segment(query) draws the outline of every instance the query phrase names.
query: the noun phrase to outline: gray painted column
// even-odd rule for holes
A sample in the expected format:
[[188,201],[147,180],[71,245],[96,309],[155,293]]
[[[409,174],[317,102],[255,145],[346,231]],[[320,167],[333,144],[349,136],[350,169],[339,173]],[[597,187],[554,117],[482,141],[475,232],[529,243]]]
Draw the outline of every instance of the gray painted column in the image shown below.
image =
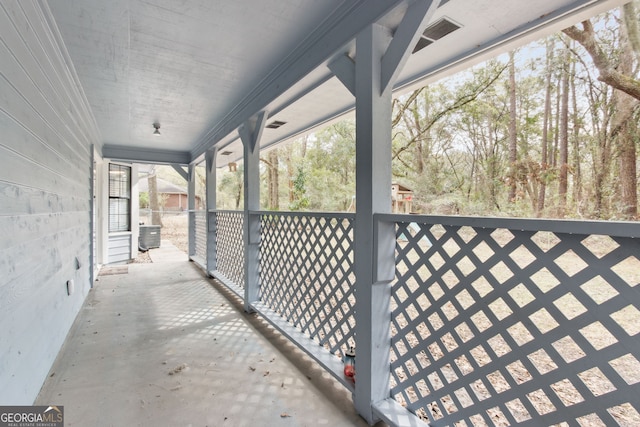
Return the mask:
[[188,226],[188,243],[189,257],[195,256],[196,250],[196,240],[195,217],[195,164],[191,163],[188,167],[188,213],[189,217]]
[[391,121],[392,101],[391,84],[382,92],[381,83],[381,60],[389,41],[386,29],[377,25],[373,25],[360,33],[356,40],[357,57],[355,64],[356,121],[356,192],[355,247],[356,301],[355,309],[356,329],[356,378],[354,399],[356,410],[372,425],[376,420],[371,408],[373,404],[389,397],[390,304],[390,282],[393,278],[395,265],[393,259],[395,244],[395,234],[392,226],[377,231],[374,218],[374,213],[391,213]]
[[216,189],[217,185],[216,168],[216,159],[218,151],[217,147],[213,147],[206,152],[205,156],[206,174],[205,178],[206,190],[207,218],[207,244],[206,267],[208,274],[210,274],[217,269],[216,260],[217,260],[216,253],[217,236],[216,229],[217,226],[215,208],[216,210]]
[[260,209],[260,198],[259,143],[268,114],[264,111],[242,125],[238,130],[240,136],[243,143],[244,163],[244,216],[243,237],[245,248],[245,268],[244,307],[246,312],[254,312],[250,305],[259,300],[259,253],[260,231],[260,216],[254,213]]

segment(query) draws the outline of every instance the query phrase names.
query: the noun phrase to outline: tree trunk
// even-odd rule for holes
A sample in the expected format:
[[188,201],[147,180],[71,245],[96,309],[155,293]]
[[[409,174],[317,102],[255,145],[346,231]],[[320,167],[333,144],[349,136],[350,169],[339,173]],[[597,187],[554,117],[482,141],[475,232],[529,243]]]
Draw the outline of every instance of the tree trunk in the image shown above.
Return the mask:
[[559,173],[558,196],[559,201],[558,208],[558,217],[563,218],[566,213],[568,182],[568,126],[569,94],[569,81],[570,75],[568,66],[568,62],[570,58],[570,52],[568,48],[565,51],[562,73],[561,95],[559,149]]
[[549,133],[551,114],[552,71],[552,63],[554,47],[548,38],[547,47],[547,60],[546,64],[547,68],[544,111],[541,156],[541,169],[540,173],[541,179],[537,206],[536,211],[536,216],[540,217],[543,215],[545,204],[547,177],[547,171],[549,166],[548,157],[548,148],[550,144],[549,137]]
[[287,179],[288,199],[289,204],[294,201],[294,184],[293,186],[294,178],[294,167],[292,159],[292,153],[293,145],[289,144],[286,148],[285,162],[286,168]]
[[582,174],[581,167],[580,130],[581,126],[578,111],[577,98],[575,80],[575,69],[576,65],[574,61],[571,65],[571,72],[570,87],[572,102],[572,122],[573,126],[572,143],[572,159],[573,181],[573,200],[577,213],[581,215],[580,209],[582,198]]
[[558,166],[558,160],[559,144],[561,107],[562,79],[562,73],[559,74],[557,83],[556,88],[556,96],[555,115],[554,126],[553,145],[550,153],[549,164],[551,164],[553,168],[557,170]]
[[516,85],[515,72],[514,53],[512,50],[509,54],[509,86],[508,90],[509,94],[509,123],[508,128],[509,150],[509,172],[508,176],[509,182],[509,188],[508,199],[509,203],[514,203],[516,199],[517,181],[517,135],[516,122],[517,118],[516,103]]
[[[638,216],[638,212],[636,160],[636,147],[634,139],[634,128],[632,120],[625,120],[621,125],[615,137],[616,139],[619,156],[619,165],[620,171],[619,176],[621,187],[621,215],[623,219],[630,220],[635,220]],[[620,97],[630,98],[621,93]],[[632,101],[627,98],[627,102]]]
[[[417,139],[415,144],[414,161],[414,168],[416,174],[420,175],[424,172],[423,141],[421,140],[429,138],[429,129],[423,134],[420,119],[419,106],[416,97],[412,107],[412,111],[415,127],[423,137]],[[428,100],[426,100],[424,113],[427,118],[427,123],[429,116],[429,106]],[[425,91],[425,97],[428,97],[428,91]]]
[[268,153],[267,170],[268,201],[268,209],[273,210],[279,210],[279,166],[278,149],[273,149]]
[[154,167],[148,176],[149,205],[151,212],[151,225],[157,225],[162,226],[161,215],[160,210],[159,195],[157,189],[157,178]]
[[[635,128],[633,119],[634,113],[640,105],[640,101],[619,90],[614,90],[614,96],[615,114],[613,118],[611,135],[616,143],[619,156],[619,176],[621,188],[621,215],[623,219],[632,220],[636,219],[638,215],[637,204],[638,204],[637,193],[636,154]],[[620,57],[617,70],[625,75],[633,75],[633,51],[624,24],[620,29]]]

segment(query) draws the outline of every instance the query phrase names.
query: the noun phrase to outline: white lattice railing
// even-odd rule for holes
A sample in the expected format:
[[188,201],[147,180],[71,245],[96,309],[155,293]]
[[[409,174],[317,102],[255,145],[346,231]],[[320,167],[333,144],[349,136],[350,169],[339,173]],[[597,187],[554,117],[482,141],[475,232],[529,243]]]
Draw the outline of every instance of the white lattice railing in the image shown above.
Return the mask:
[[206,211],[202,210],[197,210],[194,212],[195,224],[195,255],[200,261],[200,263],[204,264],[206,263],[207,247],[207,228]]
[[318,344],[334,354],[341,354],[350,345],[354,345],[353,334],[355,324],[353,309],[355,303],[353,261],[353,214],[326,214],[272,213],[261,214],[260,269],[260,287],[261,301]]
[[631,230],[638,238],[638,225],[557,221],[381,216],[382,220],[397,223],[396,278],[392,289],[391,394],[399,402],[434,426],[571,425],[640,425],[640,268],[640,239],[629,237]]
[[216,229],[216,275],[239,288],[244,288],[244,273],[245,257],[243,235],[244,211],[233,211],[217,210],[210,213]]
[[[433,426],[572,425],[640,425],[640,240],[640,224],[394,215],[376,215],[376,221],[396,224],[396,277],[391,286],[390,397]],[[339,360],[334,355],[353,343],[355,292],[353,265],[353,231],[355,219],[352,214],[314,214],[259,212],[260,220],[260,301],[251,305],[340,380]],[[243,212],[215,211],[217,270],[239,287],[244,284]]]

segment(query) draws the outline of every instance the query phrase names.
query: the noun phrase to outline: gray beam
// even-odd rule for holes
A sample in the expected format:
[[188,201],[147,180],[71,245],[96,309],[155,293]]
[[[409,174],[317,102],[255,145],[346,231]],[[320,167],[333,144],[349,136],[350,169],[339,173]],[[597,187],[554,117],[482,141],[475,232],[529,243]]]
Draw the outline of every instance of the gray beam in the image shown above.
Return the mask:
[[354,38],[360,31],[372,23],[377,21],[404,1],[402,0],[359,0],[345,2],[313,32],[255,88],[240,102],[230,111],[228,115],[210,130],[199,142],[191,153],[191,158],[195,158],[203,153],[210,147],[235,130],[243,123],[259,111],[264,109],[279,96],[337,52],[341,48]]
[[102,154],[103,158],[107,158],[115,160],[141,163],[162,164],[180,164],[187,165],[191,160],[190,152],[153,149],[137,148],[113,145],[104,145],[102,149]]
[[172,167],[184,180],[188,182],[189,178],[188,177],[188,172],[184,170],[182,166],[178,164],[171,164]]
[[382,67],[381,76],[382,80],[381,87],[383,91],[387,90],[396,81],[398,76],[412,53],[414,47],[418,41],[421,35],[421,31],[426,27],[439,5],[441,0],[418,0],[410,5],[402,21],[395,32],[393,38],[382,59]]
[[268,111],[262,111],[248,120],[238,128],[238,132],[245,147],[248,143],[250,151],[254,151],[258,143],[261,138],[268,115]]
[[338,56],[327,65],[333,73],[354,96],[356,95],[355,88],[355,63],[349,55],[345,53]]
[[[354,402],[357,411],[372,425],[377,419],[371,405],[389,397],[390,307],[390,281],[393,277],[395,238],[393,227],[383,226],[381,230],[375,227],[374,213],[389,213],[391,209],[391,122],[392,104],[391,89],[381,90],[381,60],[388,44],[386,29],[377,25],[372,25],[360,33],[357,38],[356,75],[356,198],[354,264],[356,279],[355,327],[356,350],[356,387]],[[384,272],[384,267],[393,269]]]
[[640,238],[640,223],[635,221],[595,221],[573,220],[545,219],[508,218],[500,217],[476,217],[454,216],[410,215],[379,215],[380,220],[387,222],[417,222],[456,226],[467,226],[477,228],[500,228],[524,231],[546,231],[554,233],[561,233],[581,235],[601,235],[615,237]]

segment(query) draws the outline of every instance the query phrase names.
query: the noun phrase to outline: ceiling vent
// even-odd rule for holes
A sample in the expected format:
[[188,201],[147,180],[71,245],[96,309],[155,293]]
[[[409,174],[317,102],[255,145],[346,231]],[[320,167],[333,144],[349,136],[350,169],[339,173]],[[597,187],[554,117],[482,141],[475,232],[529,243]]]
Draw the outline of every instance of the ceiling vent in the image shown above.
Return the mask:
[[287,123],[288,122],[278,121],[276,120],[267,125],[266,128],[273,129],[277,129]]
[[233,153],[232,152],[232,151],[224,151],[219,154],[223,156],[227,156]]
[[447,18],[443,18],[432,24],[426,29],[416,45],[413,51],[415,53],[456,30],[462,27]]

